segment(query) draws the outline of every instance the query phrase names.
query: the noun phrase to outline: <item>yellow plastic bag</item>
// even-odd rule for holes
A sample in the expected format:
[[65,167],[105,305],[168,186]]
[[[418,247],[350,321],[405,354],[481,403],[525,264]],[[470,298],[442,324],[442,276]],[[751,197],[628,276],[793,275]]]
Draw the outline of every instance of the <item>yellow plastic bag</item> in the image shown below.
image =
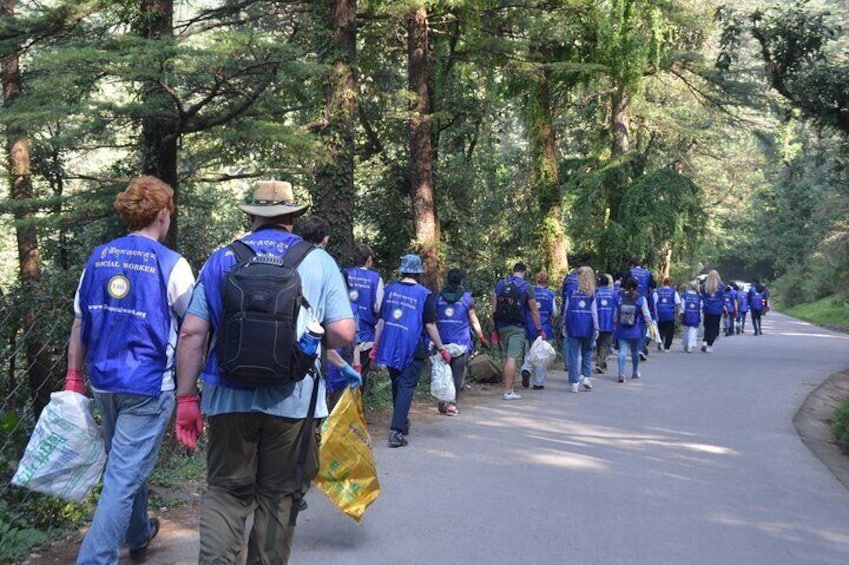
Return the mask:
[[359,522],[370,504],[380,496],[380,490],[373,453],[361,406],[361,393],[358,387],[353,390],[347,387],[331,413],[323,424],[321,444],[319,452],[319,472],[313,482],[342,512]]

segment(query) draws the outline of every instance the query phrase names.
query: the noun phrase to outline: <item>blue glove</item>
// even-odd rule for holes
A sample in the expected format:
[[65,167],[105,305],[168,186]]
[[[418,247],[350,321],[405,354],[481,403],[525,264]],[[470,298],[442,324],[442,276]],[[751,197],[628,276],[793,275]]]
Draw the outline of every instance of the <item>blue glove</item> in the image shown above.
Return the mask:
[[346,365],[340,370],[347,379],[348,386],[353,389],[362,385],[362,378],[360,374],[349,365]]

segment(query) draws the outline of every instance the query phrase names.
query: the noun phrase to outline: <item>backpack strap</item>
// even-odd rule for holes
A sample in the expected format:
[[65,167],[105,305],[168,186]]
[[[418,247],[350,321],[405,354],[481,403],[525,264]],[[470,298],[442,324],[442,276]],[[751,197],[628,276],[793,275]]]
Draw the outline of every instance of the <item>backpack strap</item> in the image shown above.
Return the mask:
[[239,264],[245,263],[249,261],[257,255],[256,253],[252,248],[242,241],[237,239],[232,242],[229,246],[233,251]]
[[296,269],[306,256],[312,251],[316,249],[316,246],[304,240],[300,240],[289,248],[283,258],[283,264],[289,268]]
[[319,375],[314,369],[312,370],[313,386],[307,416],[302,425],[298,442],[298,457],[295,472],[295,481],[296,489],[293,496],[290,508],[289,520],[288,525],[295,528],[300,508],[301,502],[303,498],[302,487],[308,487],[309,483],[305,479],[305,467],[309,449],[309,445],[312,440],[314,434],[315,418],[315,411],[317,403],[319,384]]

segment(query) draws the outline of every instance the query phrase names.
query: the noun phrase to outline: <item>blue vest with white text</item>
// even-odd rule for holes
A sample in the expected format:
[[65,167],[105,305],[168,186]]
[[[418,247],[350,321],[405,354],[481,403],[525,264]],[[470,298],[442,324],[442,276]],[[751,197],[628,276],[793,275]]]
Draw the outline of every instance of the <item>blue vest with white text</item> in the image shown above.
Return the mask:
[[669,287],[663,287],[657,290],[658,301],[656,305],[657,313],[657,318],[659,322],[663,322],[674,321],[675,317],[675,297],[676,291]]
[[447,301],[441,293],[438,297],[436,306],[437,310],[437,327],[443,344],[452,343],[465,346],[470,353],[472,346],[469,319],[469,307],[471,303],[471,293],[467,292],[456,302],[452,303]]
[[402,370],[408,366],[417,350],[425,348],[423,316],[427,297],[432,293],[422,285],[397,282],[386,288],[380,316],[384,321],[376,358],[376,363],[399,370]]
[[[199,282],[204,288],[213,335],[217,332],[222,316],[222,285],[226,273],[232,269],[237,260],[229,245],[215,251],[205,263],[198,277]],[[267,226],[263,226],[239,239],[246,244],[257,254],[268,254],[282,258],[291,246],[302,239],[298,236],[293,234],[284,229]],[[237,389],[251,389],[231,382],[219,376],[218,356],[215,351],[216,341],[213,337],[201,376],[204,382],[214,385]]]
[[687,291],[682,295],[683,319],[683,325],[691,327],[698,327],[701,320],[701,296],[697,293],[693,291]]
[[716,315],[722,314],[723,312],[724,289],[725,287],[724,283],[720,283],[719,287],[714,294],[708,294],[702,286],[702,292],[703,310],[705,314]]
[[372,270],[359,267],[351,267],[344,270],[349,291],[349,297],[359,316],[359,325],[358,342],[374,342],[374,334],[377,317],[374,308],[380,275]]
[[[554,301],[554,293],[545,287],[535,286],[533,290],[534,296],[540,316],[541,327],[545,334],[545,339],[552,339],[554,335],[552,324],[555,306]],[[527,315],[525,321],[526,336],[532,342],[537,338],[538,334],[531,315]]]
[[[622,326],[617,323],[617,331],[616,335],[617,339],[641,339],[646,337],[646,325],[642,309],[642,305],[647,301],[646,297],[638,296],[635,302],[637,310],[635,324],[632,326]],[[621,298],[618,304],[621,305],[626,298],[627,293],[623,293]],[[615,319],[618,319],[618,310],[617,310]]]
[[653,273],[649,270],[641,266],[630,268],[630,276],[636,278],[638,285],[637,291],[640,296],[646,297],[649,293],[649,283]]
[[599,332],[613,332],[614,328],[614,313],[617,303],[617,294],[615,290],[608,287],[599,287],[596,291],[596,303],[599,328]]
[[581,338],[592,337],[594,330],[591,307],[594,298],[586,295],[579,291],[575,291],[571,296],[569,300],[565,323],[567,335],[570,337]]
[[751,310],[759,312],[763,312],[763,305],[765,294],[765,292],[758,292],[756,288],[752,287],[749,292],[749,301]]
[[128,235],[96,248],[88,260],[79,293],[82,322],[82,340],[86,347],[87,369],[93,388],[109,392],[137,394],[154,397],[159,397],[164,373],[174,367],[167,367],[167,352],[172,320],[167,294],[167,286],[172,270],[181,256],[158,242],[144,236]]

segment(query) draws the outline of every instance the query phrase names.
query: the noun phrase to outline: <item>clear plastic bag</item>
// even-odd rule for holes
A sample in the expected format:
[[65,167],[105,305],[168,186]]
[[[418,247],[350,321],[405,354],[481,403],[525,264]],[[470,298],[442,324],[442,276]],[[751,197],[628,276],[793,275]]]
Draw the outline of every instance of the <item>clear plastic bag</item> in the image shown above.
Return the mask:
[[100,479],[106,460],[105,447],[101,429],[94,421],[91,411],[91,400],[85,396],[71,391],[52,392],[50,401],[41,414],[11,483],[35,491],[76,502],[82,502]]
[[456,392],[452,372],[450,365],[445,362],[445,361],[439,353],[431,357],[431,395],[441,402],[454,402],[456,398]]
[[529,360],[534,366],[547,367],[556,357],[556,352],[553,346],[542,337],[537,337],[530,348],[529,355]]

